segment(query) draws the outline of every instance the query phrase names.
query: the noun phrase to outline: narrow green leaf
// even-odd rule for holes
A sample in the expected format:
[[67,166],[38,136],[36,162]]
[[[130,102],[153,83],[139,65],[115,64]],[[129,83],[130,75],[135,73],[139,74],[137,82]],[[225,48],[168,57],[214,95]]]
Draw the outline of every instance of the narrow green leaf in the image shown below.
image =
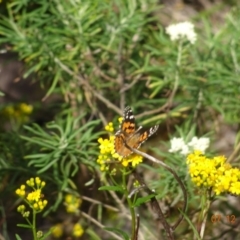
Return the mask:
[[103,190],[114,191],[118,191],[122,192],[123,190],[123,188],[119,186],[103,186],[98,189],[99,190]]
[[17,224],[18,228],[19,227],[25,228],[32,229],[32,226],[25,224]]
[[58,70],[52,82],[52,84],[48,91],[44,97],[43,99],[46,99],[54,90],[55,89],[58,82],[60,78],[61,74],[60,70],[59,72]]
[[38,174],[42,173],[46,171],[60,159],[58,158],[51,160],[51,162],[50,162],[44,167],[37,172],[37,174]]
[[150,201],[152,197],[157,196],[154,194],[150,194],[150,195],[143,197],[141,197],[137,198],[137,199],[133,204],[132,206],[134,207],[138,207],[138,206],[142,205],[142,204]]
[[17,234],[15,234],[16,239],[18,240],[22,240],[20,236]]
[[122,236],[124,240],[129,240],[130,239],[128,235],[126,234],[128,233],[126,233],[122,230],[116,228],[112,228],[106,227],[107,228],[103,228],[108,231],[117,233],[121,236]]
[[187,215],[183,212],[182,211],[180,208],[179,210],[184,217],[187,221],[192,229],[197,240],[201,240],[201,238],[196,228],[192,222]]

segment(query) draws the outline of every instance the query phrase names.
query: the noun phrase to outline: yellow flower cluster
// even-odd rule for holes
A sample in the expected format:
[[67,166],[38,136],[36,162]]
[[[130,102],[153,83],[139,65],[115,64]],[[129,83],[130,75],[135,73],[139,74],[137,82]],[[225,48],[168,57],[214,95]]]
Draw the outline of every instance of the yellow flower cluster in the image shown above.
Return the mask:
[[16,194],[20,196],[20,197],[24,197],[26,193],[25,190],[26,185],[25,187],[25,185],[21,185],[19,189],[16,190]]
[[32,106],[25,103],[22,103],[18,104],[13,106],[13,105],[6,106],[2,111],[3,115],[8,118],[15,119],[18,121],[18,122],[23,123],[27,122],[29,120],[29,116],[32,112],[33,111],[33,107]]
[[68,194],[65,196],[65,200],[64,204],[66,207],[67,212],[70,213],[74,213],[78,212],[79,207],[81,206],[82,200],[80,198],[70,194]]
[[51,229],[51,234],[56,238],[60,238],[63,234],[63,228],[62,224],[59,223],[59,224],[54,225]]
[[193,181],[197,186],[202,187],[208,189],[212,189],[216,195],[223,193],[240,194],[240,171],[238,168],[234,168],[228,163],[226,163],[226,158],[223,156],[219,156],[212,158],[208,158],[199,151],[194,151],[194,153],[188,155],[187,159],[187,163],[189,166],[189,173]]
[[[39,177],[34,178],[36,179],[32,178],[26,181],[26,184],[30,187],[34,189],[34,191],[30,192],[27,195],[25,190],[26,188],[26,186],[25,185],[21,185],[16,191],[16,193],[19,197],[23,198],[25,202],[27,202],[30,207],[37,212],[41,212],[46,206],[47,204],[47,200],[42,200],[42,188],[46,185],[44,181],[41,181]],[[17,210],[25,217],[26,217],[25,207],[24,205],[20,205]]]
[[19,207],[18,205],[17,211],[21,213],[24,218],[27,217],[25,218],[29,217],[30,213],[29,211],[25,211],[26,209],[25,205],[20,205]]
[[[97,160],[101,167],[100,166],[101,171],[108,171],[109,169],[110,164],[114,162],[115,163],[117,162],[122,164],[124,167],[128,167],[131,163],[132,167],[134,167],[138,165],[138,164],[142,162],[142,157],[138,155],[134,154],[132,154],[128,157],[124,158],[115,152],[114,145],[115,136],[112,134],[114,131],[113,123],[111,121],[105,128],[105,130],[109,132],[110,135],[108,139],[98,138],[100,153]],[[119,117],[119,122],[121,123],[123,119]]]
[[81,237],[83,235],[84,231],[81,225],[79,224],[81,223],[76,223],[73,228],[73,236],[77,237]]
[[27,195],[27,200],[30,202],[38,201],[40,198],[41,194],[41,190],[39,189],[36,190],[32,192]]
[[113,131],[114,133],[114,130],[113,123],[111,122],[105,126],[105,130],[112,133]]

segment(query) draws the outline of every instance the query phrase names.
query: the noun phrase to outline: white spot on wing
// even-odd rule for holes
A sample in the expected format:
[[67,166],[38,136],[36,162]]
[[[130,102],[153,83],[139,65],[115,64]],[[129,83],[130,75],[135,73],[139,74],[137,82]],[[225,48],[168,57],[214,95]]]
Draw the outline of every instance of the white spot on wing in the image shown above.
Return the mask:
[[153,135],[157,130],[159,126],[160,125],[155,125],[155,126],[150,128],[149,131],[149,136]]

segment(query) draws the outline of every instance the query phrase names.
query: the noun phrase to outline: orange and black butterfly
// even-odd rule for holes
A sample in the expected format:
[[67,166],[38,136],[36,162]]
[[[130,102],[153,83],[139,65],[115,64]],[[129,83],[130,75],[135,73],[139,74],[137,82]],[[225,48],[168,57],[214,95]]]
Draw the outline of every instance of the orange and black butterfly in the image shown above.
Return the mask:
[[131,147],[132,148],[138,149],[141,145],[143,143],[152,135],[156,132],[159,126],[160,125],[156,125],[152,127],[147,130],[144,130],[141,125],[136,131],[136,129],[135,118],[133,114],[132,110],[129,106],[125,108],[124,113],[124,118],[120,126],[120,129],[116,132],[114,146],[115,144],[115,150],[119,155],[123,157],[127,157],[128,155],[132,154],[132,152],[127,146]]

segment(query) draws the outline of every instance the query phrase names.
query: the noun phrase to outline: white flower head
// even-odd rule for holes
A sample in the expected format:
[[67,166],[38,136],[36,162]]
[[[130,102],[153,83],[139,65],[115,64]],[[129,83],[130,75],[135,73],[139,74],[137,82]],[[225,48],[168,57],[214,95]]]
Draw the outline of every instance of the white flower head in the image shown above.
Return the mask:
[[167,34],[171,35],[170,36],[171,41],[173,41],[186,37],[188,41],[192,44],[194,44],[197,39],[197,35],[194,30],[194,26],[192,23],[185,21],[187,22],[176,23],[178,24],[173,24],[167,27],[166,30]]
[[204,153],[205,153],[205,150],[209,147],[210,141],[210,139],[205,137],[200,138],[194,137],[193,137],[191,141],[188,144],[188,146],[192,148],[194,150],[199,150]]
[[180,152],[181,155],[186,155],[190,153],[190,150],[188,146],[187,145],[183,145],[185,146],[182,146],[182,148]]
[[189,149],[187,145],[185,143],[183,139],[184,138],[178,138],[174,137],[174,138],[170,140],[171,145],[171,149],[170,147],[169,152],[177,152],[181,151],[179,152],[183,155],[186,155],[189,151]]
[[178,138],[174,137],[174,138],[170,140],[171,146],[171,148],[167,151],[174,153],[174,152],[178,152],[182,155],[186,155],[190,153],[190,152],[194,150],[198,150],[202,152],[203,153],[205,153],[205,150],[209,147],[210,141],[210,139],[205,137],[200,138],[194,137],[192,139],[189,143],[186,144],[183,138]]

